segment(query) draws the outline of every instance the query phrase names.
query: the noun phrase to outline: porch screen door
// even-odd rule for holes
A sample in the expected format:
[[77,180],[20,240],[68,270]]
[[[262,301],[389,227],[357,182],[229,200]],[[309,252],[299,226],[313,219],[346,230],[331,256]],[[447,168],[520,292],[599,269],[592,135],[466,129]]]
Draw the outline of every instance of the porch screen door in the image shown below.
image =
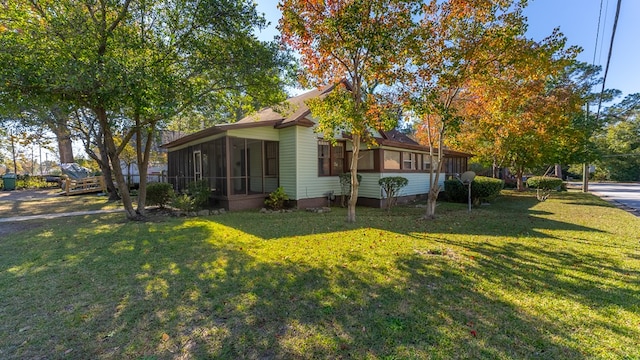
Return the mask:
[[196,150],[198,151],[194,151],[193,155],[194,159],[194,179],[195,181],[202,180],[202,159],[201,150]]

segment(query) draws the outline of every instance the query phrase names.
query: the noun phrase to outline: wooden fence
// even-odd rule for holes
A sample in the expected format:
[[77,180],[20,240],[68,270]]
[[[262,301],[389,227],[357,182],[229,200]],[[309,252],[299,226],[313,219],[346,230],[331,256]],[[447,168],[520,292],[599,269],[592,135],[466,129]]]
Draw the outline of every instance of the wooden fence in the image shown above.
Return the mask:
[[64,184],[65,196],[87,193],[98,192],[106,192],[105,180],[103,176],[97,176],[93,177],[89,177],[81,179],[66,179]]

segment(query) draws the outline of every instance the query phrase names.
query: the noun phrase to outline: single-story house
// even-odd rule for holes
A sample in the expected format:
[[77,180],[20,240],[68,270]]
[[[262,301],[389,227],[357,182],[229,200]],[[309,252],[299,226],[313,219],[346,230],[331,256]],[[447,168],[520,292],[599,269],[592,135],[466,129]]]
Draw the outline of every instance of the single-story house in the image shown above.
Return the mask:
[[[316,123],[304,101],[325,94],[334,88],[330,86],[322,89],[317,89],[289,99],[281,112],[273,108],[266,108],[235,123],[217,125],[180,138],[163,145],[168,151],[168,180],[177,191],[186,189],[189,183],[198,180],[207,181],[212,190],[212,198],[218,205],[230,210],[235,210],[262,207],[266,196],[280,185],[297,208],[326,206],[333,194],[337,199],[341,193],[341,187],[338,175],[349,171],[352,149],[348,139],[339,139],[333,144],[314,131]],[[381,177],[402,176],[409,180],[408,184],[401,192],[401,200],[407,200],[426,195],[429,189],[430,164],[428,154],[429,148],[421,145],[404,134],[396,130],[373,132],[378,145],[368,148],[363,144],[358,161],[358,171],[362,178],[359,189],[358,204],[377,207],[384,206],[386,200],[378,182]],[[461,173],[467,170],[469,154],[445,150],[447,158],[446,168],[449,173]],[[440,178],[441,184],[445,178],[444,172]]]

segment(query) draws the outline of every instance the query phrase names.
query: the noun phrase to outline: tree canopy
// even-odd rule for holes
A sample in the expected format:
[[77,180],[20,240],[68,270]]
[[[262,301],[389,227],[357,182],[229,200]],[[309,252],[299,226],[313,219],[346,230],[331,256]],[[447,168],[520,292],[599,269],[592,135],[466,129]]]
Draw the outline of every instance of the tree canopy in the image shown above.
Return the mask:
[[[3,3],[3,17],[0,23],[0,46],[4,50],[0,55],[0,97],[31,103],[71,104],[76,108],[87,108],[94,114],[102,134],[106,151],[129,218],[136,218],[138,214],[133,207],[123,180],[119,155],[128,140],[137,139],[140,171],[146,170],[149,140],[156,129],[175,116],[203,104],[220,101],[231,94],[251,98],[264,103],[274,103],[284,99],[282,73],[290,60],[279,51],[277,44],[258,41],[253,32],[265,25],[265,20],[257,14],[254,2],[242,0],[231,1],[131,0],[113,0],[80,2],[68,0],[8,0]],[[144,189],[137,205],[141,212],[144,208]],[[113,139],[122,135],[122,142],[119,147]]]
[[389,110],[389,105],[380,92],[375,91],[379,85],[395,83],[395,70],[405,62],[402,56],[413,34],[413,17],[420,9],[419,2],[406,0],[377,0],[329,1],[283,0],[280,5],[283,15],[280,24],[283,42],[300,53],[303,70],[300,78],[303,85],[319,86],[343,84],[324,98],[309,103],[312,115],[319,120],[318,131],[331,140],[335,134],[344,131],[349,134],[353,152],[350,168],[351,176],[351,190],[347,221],[352,222],[356,221],[355,207],[358,195],[357,166],[361,142],[372,143],[371,130],[392,128],[397,120]]
[[476,96],[472,85],[480,78],[490,73],[492,68],[501,69],[507,62],[505,55],[512,51],[513,43],[524,34],[526,27],[526,20],[522,15],[522,9],[526,4],[520,1],[452,1],[431,1],[426,7],[419,25],[419,35],[409,51],[410,64],[403,80],[404,99],[410,115],[416,123],[418,139],[430,148],[431,178],[425,218],[433,218],[441,182],[439,178],[443,168],[445,143],[457,133],[466,116],[461,109]]

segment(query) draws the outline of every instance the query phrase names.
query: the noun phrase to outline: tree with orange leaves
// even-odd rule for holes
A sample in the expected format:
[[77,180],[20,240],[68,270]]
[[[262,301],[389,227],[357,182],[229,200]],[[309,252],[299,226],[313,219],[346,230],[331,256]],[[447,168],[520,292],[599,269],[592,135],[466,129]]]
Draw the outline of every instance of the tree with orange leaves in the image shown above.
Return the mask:
[[420,2],[408,0],[281,0],[279,7],[284,13],[279,25],[283,42],[300,53],[303,66],[301,81],[304,85],[320,86],[339,83],[346,78],[346,87],[338,87],[324,98],[308,104],[314,117],[319,120],[317,131],[322,133],[326,139],[334,139],[334,134],[344,132],[348,134],[352,143],[353,154],[350,166],[351,178],[351,192],[348,207],[347,222],[356,221],[355,207],[358,195],[357,164],[361,143],[372,143],[371,129],[392,129],[397,119],[387,113],[389,106],[375,89],[380,85],[393,83],[397,70],[404,62],[403,55],[413,34],[414,24],[412,17],[420,11]]
[[507,0],[488,1],[484,0],[433,0],[424,7],[424,15],[421,21],[419,36],[410,50],[410,64],[407,68],[406,77],[404,81],[404,98],[410,115],[416,122],[417,133],[419,140],[430,148],[431,176],[425,218],[434,218],[437,198],[441,188],[439,184],[444,161],[443,150],[446,140],[455,134],[465,116],[460,110],[473,95],[468,90],[469,82],[486,71],[492,64],[503,62],[503,54],[508,52],[512,40],[525,33],[526,26],[525,19],[522,15],[522,10],[527,1]]
[[566,38],[556,30],[551,36],[540,42],[524,39],[516,39],[508,55],[509,60],[488,68],[486,72],[469,82],[468,91],[473,94],[472,100],[465,103],[463,112],[466,116],[457,135],[457,143],[467,150],[472,151],[482,159],[501,166],[510,167],[516,177],[518,190],[524,190],[522,178],[526,168],[552,164],[562,160],[569,150],[581,147],[581,129],[574,126],[573,119],[581,114],[586,94],[585,89],[575,82],[571,75],[575,68],[575,59],[578,49],[573,47],[565,49]]

